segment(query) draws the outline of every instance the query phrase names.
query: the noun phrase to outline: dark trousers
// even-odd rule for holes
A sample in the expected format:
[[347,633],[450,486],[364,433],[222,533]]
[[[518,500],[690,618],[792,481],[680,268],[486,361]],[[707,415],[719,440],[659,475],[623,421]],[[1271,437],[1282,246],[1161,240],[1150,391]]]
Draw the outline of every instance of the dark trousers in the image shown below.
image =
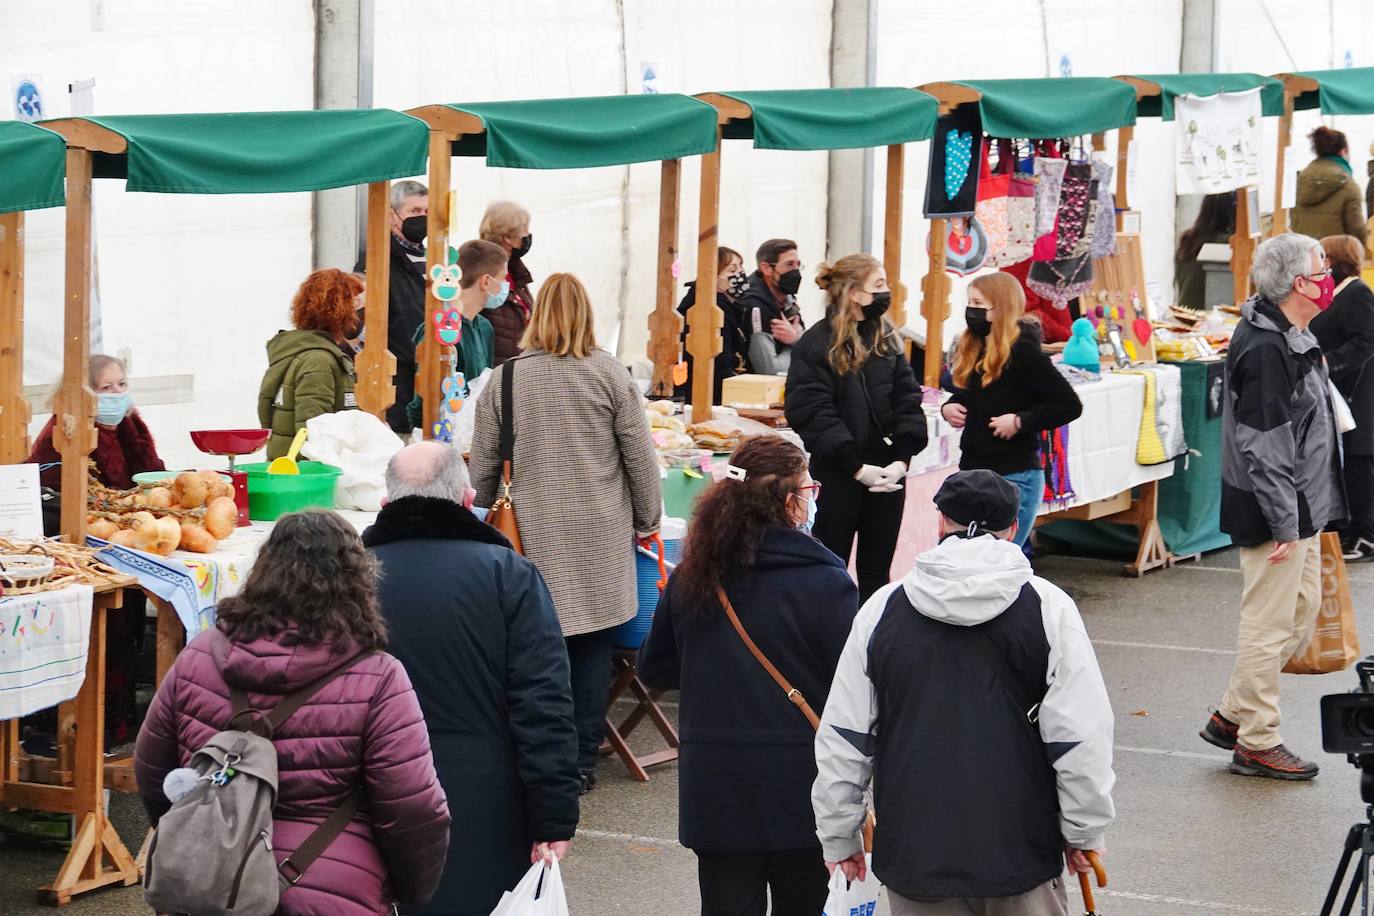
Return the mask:
[[1363,538],[1374,542],[1374,456],[1346,454],[1344,458],[1343,474],[1349,506],[1349,522],[1345,531],[1353,538]]
[[763,916],[767,913],[770,893],[772,900],[771,916],[821,916],[828,893],[828,875],[819,849],[792,852],[732,853],[698,852],[698,874],[703,916]]
[[565,642],[569,659],[571,688],[574,708],[574,717],[578,735],[578,766],[583,773],[595,771],[603,735],[604,720],[607,713],[612,666],[613,647],[610,629],[565,638]]
[[857,535],[858,543],[855,563],[861,602],[888,583],[891,565],[902,521],[906,497],[905,488],[892,493],[873,493],[853,479],[851,475],[834,466],[816,462],[811,466],[811,476],[822,485],[813,535],[847,564]]
[[407,414],[407,407],[413,399],[415,392],[415,377],[417,365],[398,362],[397,370],[393,378],[396,398],[392,406],[387,409],[386,418],[389,425],[397,434],[408,435],[414,429]]

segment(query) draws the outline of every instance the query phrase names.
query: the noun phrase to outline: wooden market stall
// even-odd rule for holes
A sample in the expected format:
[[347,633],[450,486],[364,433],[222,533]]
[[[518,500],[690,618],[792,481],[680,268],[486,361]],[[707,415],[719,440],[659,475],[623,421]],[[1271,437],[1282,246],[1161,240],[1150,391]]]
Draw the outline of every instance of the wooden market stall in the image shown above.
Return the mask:
[[1287,151],[1292,142],[1292,117],[1294,111],[1316,109],[1328,116],[1374,114],[1374,67],[1303,71],[1276,74],[1274,78],[1284,84],[1277,145],[1275,196],[1271,235],[1288,231],[1288,218],[1283,195]]
[[[62,457],[62,492],[85,492],[89,454],[95,445],[95,397],[88,387],[91,247],[91,187],[93,178],[125,178],[127,191],[188,194],[250,194],[299,192],[368,184],[366,345],[359,359],[358,404],[379,417],[394,400],[394,358],[385,350],[389,259],[388,186],[390,179],[423,173],[427,134],[423,123],[386,109],[278,112],[107,116],[60,119],[43,123],[67,140],[67,225],[64,378],[53,405],[59,421],[54,441]],[[62,509],[62,535],[75,542],[83,542],[86,528],[85,500],[64,499]]]
[[[1135,124],[1137,95],[1132,87],[1113,79],[1089,77],[1058,78],[982,80],[927,83],[919,88],[937,98],[942,116],[964,105],[977,107],[983,133],[992,137],[1031,140],[1097,136],[1111,130]],[[923,285],[922,312],[926,319],[927,344],[923,383],[930,387],[938,387],[943,353],[943,324],[948,317],[951,285],[946,269],[945,239],[948,229],[947,220],[938,218],[931,220],[928,270]]]
[[[642,162],[661,162],[660,213],[657,260],[660,266],[655,308],[650,318],[651,350],[669,340],[675,349],[682,321],[673,308],[672,278],[666,268],[676,260],[681,159],[711,153],[716,147],[715,116],[710,106],[676,93],[499,102],[435,104],[408,110],[430,127],[427,270],[445,262],[450,244],[450,228],[456,216],[451,203],[451,156],[483,156],[489,167],[557,170],[629,165]],[[419,373],[416,390],[424,395],[424,435],[431,437],[439,415],[442,347],[434,331],[434,320],[444,305],[429,287],[424,336],[418,350]],[[655,391],[671,390],[671,362],[664,368],[656,361],[652,386]]]
[[[1123,75],[1115,78],[1135,87],[1137,95],[1137,118],[1157,117],[1166,122],[1174,120],[1175,99],[1183,94],[1202,97],[1259,90],[1261,115],[1267,117],[1282,116],[1284,109],[1283,84],[1275,79],[1251,73],[1190,73],[1181,74]],[[1236,193],[1235,231],[1230,240],[1234,302],[1241,302],[1250,295],[1250,269],[1259,237],[1250,231],[1251,223],[1258,224],[1258,213],[1251,213],[1252,202],[1247,188]],[[1123,214],[1130,209],[1127,184],[1127,154],[1134,132],[1134,126],[1124,126],[1118,129],[1116,206]]]
[[[90,335],[91,195],[93,178],[125,178],[130,191],[209,194],[294,192],[360,184],[369,184],[367,323],[369,342],[360,361],[365,375],[358,391],[359,405],[380,416],[390,404],[393,362],[386,350],[389,180],[423,172],[427,132],[422,123],[394,111],[366,110],[68,118],[43,123],[54,139],[60,204],[61,163],[65,155],[67,209],[63,379],[53,405],[58,421],[54,440],[62,457],[62,534],[70,542],[85,544],[88,457],[96,442],[95,397],[88,384]],[[61,906],[74,896],[113,883],[136,884],[142,872],[105,815],[105,787],[134,789],[127,761],[108,763],[104,756],[105,613],[121,604],[121,589],[114,585],[95,589],[84,679],[75,701],[62,707],[74,713],[74,750],[67,753],[59,743],[60,770],[57,785],[22,779],[16,722],[5,723],[0,775],[0,798],[6,804],[73,815],[76,830],[68,856],[53,882],[40,889],[40,898]],[[158,602],[159,680],[182,641],[181,623],[165,602]],[[15,426],[5,421],[6,461],[24,461],[28,449],[15,443]],[[10,357],[6,335],[5,378],[22,373],[17,351]],[[0,302],[17,301],[17,282],[7,278]],[[19,389],[5,387],[4,415],[9,414]],[[0,271],[15,260],[12,253],[0,256]],[[14,222],[0,216],[0,227],[10,228]],[[10,176],[8,157],[0,188]],[[15,319],[6,305],[7,330]]]
[[[906,322],[905,287],[901,282],[902,194],[904,179],[904,143],[929,139],[932,135],[938,106],[935,99],[918,90],[884,87],[708,93],[697,96],[717,111],[719,139],[753,139],[755,148],[802,151],[887,147],[886,201],[883,262],[892,292],[891,318],[899,326]],[[688,315],[687,348],[694,360],[691,421],[701,422],[711,417],[714,358],[720,351],[721,311],[711,296],[698,296]],[[700,190],[696,289],[705,291],[715,287],[720,187],[720,151],[718,146],[704,157]],[[666,335],[667,320],[650,351],[658,374],[675,348]],[[665,264],[660,264],[660,289],[673,281]]]

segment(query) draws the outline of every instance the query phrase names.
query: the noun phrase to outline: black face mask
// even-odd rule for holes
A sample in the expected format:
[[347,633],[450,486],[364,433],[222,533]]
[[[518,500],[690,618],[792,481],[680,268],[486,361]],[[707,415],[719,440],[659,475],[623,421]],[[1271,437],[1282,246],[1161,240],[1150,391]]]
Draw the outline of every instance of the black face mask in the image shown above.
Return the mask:
[[790,295],[795,295],[800,288],[802,277],[800,269],[794,269],[777,276],[777,287],[784,293]]
[[966,326],[969,332],[979,337],[985,337],[991,332],[991,323],[987,316],[987,310],[980,308],[966,308],[965,317]]
[[427,235],[427,215],[415,215],[402,220],[401,234],[407,240],[417,245],[423,242]]
[[863,316],[865,321],[870,321],[881,318],[890,308],[891,300],[891,294],[887,291],[874,293],[872,302],[862,307]]
[[728,280],[728,294],[733,298],[738,298],[748,287],[748,277],[742,270],[731,275]]
[[522,258],[529,253],[532,246],[532,233],[522,236],[522,241],[520,246],[512,250],[511,257]]

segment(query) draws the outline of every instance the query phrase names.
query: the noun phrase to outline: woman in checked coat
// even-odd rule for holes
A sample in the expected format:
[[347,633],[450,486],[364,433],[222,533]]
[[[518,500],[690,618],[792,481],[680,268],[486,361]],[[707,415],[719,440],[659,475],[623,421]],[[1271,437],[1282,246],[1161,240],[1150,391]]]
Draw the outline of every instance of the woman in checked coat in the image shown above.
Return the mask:
[[635,539],[658,531],[662,506],[660,473],[639,391],[626,369],[608,352],[596,348],[591,305],[581,281],[569,273],[551,275],[541,287],[522,343],[523,354],[499,366],[477,401],[470,467],[479,505],[491,505],[501,489],[501,392],[504,373],[513,372],[514,443],[511,496],[525,553],[547,581],[567,644],[584,791],[596,783],[594,774],[607,703],[612,647],[609,630],[635,616],[637,606],[634,558]]

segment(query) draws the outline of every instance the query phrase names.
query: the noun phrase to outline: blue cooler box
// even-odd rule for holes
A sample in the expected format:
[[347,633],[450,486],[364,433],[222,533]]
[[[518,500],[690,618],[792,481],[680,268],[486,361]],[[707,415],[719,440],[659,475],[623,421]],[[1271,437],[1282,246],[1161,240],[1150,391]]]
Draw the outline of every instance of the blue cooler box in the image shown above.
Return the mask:
[[[638,650],[650,630],[660,595],[657,585],[661,573],[657,560],[637,550],[635,555],[638,608],[636,616],[613,629],[611,634],[614,648]],[[664,545],[665,560],[670,564],[675,564],[680,559],[687,526],[684,520],[664,517],[661,532]]]

